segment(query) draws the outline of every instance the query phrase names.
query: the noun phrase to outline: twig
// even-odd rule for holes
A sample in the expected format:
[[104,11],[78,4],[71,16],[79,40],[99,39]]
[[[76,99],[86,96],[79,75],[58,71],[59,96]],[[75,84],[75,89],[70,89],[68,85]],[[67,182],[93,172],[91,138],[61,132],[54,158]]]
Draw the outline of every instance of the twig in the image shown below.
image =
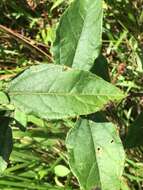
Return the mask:
[[34,50],[35,54],[36,53],[38,52],[43,58],[43,56],[47,58],[50,62],[53,62],[53,59],[46,53],[36,46],[28,39],[22,35],[4,26],[0,24],[0,30],[5,32],[12,37],[18,41],[19,41],[29,48],[31,51],[31,49]]
[[13,77],[17,75],[15,74],[4,74],[6,75],[1,75],[0,77],[0,81],[3,80],[5,80]]

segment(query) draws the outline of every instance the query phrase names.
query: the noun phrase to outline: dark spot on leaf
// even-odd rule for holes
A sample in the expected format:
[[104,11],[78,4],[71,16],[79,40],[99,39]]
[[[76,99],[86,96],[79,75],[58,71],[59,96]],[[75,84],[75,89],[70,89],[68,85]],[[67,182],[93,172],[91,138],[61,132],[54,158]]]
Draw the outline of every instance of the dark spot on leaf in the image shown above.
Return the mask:
[[98,146],[97,150],[100,151],[100,148]]
[[115,140],[111,140],[111,143],[115,142],[113,141]]

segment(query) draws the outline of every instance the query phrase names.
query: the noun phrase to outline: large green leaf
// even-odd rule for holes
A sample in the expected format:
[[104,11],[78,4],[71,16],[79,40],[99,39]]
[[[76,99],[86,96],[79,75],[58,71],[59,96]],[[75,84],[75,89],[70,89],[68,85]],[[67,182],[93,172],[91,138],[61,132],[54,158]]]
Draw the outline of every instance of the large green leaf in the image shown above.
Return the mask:
[[78,70],[74,70],[63,66],[50,64],[42,64],[44,65],[34,66],[27,70],[11,82],[8,91],[12,104],[17,108],[24,112],[29,114],[38,116],[47,119],[57,119],[73,117],[80,115],[84,115],[98,111],[103,108],[109,101],[120,100],[124,98],[124,94],[117,88],[95,75],[87,71]]
[[94,64],[94,60],[98,57],[100,50],[101,45],[102,27],[102,14],[103,10],[102,7],[103,1],[101,0],[75,0],[70,6],[65,13],[61,19],[59,26],[58,26],[56,38],[54,45],[53,51],[55,59],[57,64],[67,65],[68,66],[72,66],[73,68],[77,68],[85,70],[89,70],[93,65]]
[[120,190],[121,177],[124,167],[125,155],[122,144],[117,131],[116,127],[111,123],[96,123],[92,121],[84,120],[79,120],[76,125],[69,133],[67,137],[66,143],[69,154],[69,161],[71,168],[73,172],[77,177],[81,186],[85,190],[89,190],[99,188],[103,190]]

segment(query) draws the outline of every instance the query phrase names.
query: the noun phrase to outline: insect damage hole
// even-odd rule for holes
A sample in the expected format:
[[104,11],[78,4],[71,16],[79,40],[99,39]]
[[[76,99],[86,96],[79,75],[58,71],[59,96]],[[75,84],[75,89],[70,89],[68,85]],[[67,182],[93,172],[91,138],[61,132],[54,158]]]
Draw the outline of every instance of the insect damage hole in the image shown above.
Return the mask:
[[98,146],[97,151],[100,151],[102,149],[99,147]]
[[96,151],[98,155],[101,155],[102,153],[102,148],[101,147],[97,147],[97,151]]

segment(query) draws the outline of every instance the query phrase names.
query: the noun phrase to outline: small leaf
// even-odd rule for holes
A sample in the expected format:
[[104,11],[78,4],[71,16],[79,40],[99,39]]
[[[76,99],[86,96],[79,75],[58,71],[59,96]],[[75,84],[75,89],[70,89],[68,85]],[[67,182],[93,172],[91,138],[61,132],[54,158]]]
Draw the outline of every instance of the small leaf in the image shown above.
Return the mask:
[[12,81],[8,89],[8,93],[12,104],[18,109],[23,110],[24,113],[31,115],[35,115],[44,119],[62,119],[66,118],[75,117],[79,115],[84,115],[96,112],[103,108],[110,101],[118,101],[122,100],[125,96],[119,89],[95,75],[89,72],[80,70],[74,70],[63,66],[51,64],[42,64],[44,65],[34,66],[24,72],[19,76]]
[[66,167],[62,165],[58,165],[54,168],[55,174],[59,177],[63,177],[67,176],[70,172],[70,170]]
[[56,8],[66,0],[56,0],[53,5],[51,9],[51,11]]
[[93,188],[100,188],[103,190],[120,190],[121,177],[124,167],[125,155],[122,144],[115,126],[111,123],[96,123],[91,121],[85,120],[79,120],[77,123],[75,128],[72,128],[67,137],[66,143],[69,154],[69,161],[71,169],[78,179],[81,186],[84,190],[90,190]]
[[4,92],[0,91],[0,104],[8,104],[9,102],[9,100],[7,96]]
[[45,123],[44,120],[41,119],[37,117],[32,115],[28,115],[27,118],[28,122],[32,123],[37,126],[44,127],[45,127]]
[[14,113],[14,118],[18,124],[19,124],[23,127],[25,128],[27,125],[27,115],[23,112],[18,109],[16,109]]
[[56,62],[58,64],[66,65],[75,68],[86,70],[91,70],[89,69],[93,66],[95,59],[99,56],[102,40],[101,41],[102,34],[102,30],[103,8],[103,1],[101,0],[95,0],[97,1],[89,0],[75,0],[69,7],[61,19],[60,22],[59,26],[57,30],[56,40],[55,41],[53,51]]
[[4,171],[7,167],[7,162],[4,160],[3,159],[0,155],[0,174],[4,172]]

